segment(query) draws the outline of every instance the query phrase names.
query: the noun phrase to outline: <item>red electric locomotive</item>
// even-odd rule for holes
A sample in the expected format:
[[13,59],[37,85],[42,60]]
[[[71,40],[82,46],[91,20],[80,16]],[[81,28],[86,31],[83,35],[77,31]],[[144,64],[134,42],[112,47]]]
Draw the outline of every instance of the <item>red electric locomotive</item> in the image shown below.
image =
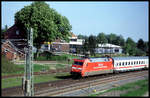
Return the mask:
[[72,63],[71,74],[74,75],[78,75],[78,74],[82,76],[82,77],[87,76],[89,76],[99,74],[109,73],[113,73],[113,62],[112,58],[88,58],[84,59],[73,59],[74,61],[73,65]]

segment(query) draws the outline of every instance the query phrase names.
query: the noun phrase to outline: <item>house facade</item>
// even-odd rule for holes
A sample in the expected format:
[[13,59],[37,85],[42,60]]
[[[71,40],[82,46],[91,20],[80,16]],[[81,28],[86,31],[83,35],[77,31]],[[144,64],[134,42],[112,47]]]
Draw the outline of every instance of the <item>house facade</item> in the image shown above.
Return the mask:
[[25,54],[21,51],[15,46],[14,45],[10,40],[7,40],[3,42],[2,41],[1,50],[2,55],[7,56],[5,57],[9,60],[15,60],[13,61],[23,59],[25,58]]
[[65,40],[58,39],[51,43],[47,42],[46,42],[41,46],[41,50],[45,51],[60,52],[73,53],[77,53],[78,50],[81,50],[80,47],[81,49],[84,41],[83,39],[78,39],[76,35],[71,32],[69,33],[71,33],[71,37],[69,37],[70,41],[69,42],[63,41]]
[[95,49],[96,54],[97,53],[101,53],[99,54],[103,53],[110,54],[108,53],[117,54],[121,54],[123,50],[122,47],[117,45],[111,44],[105,43],[107,44],[98,44],[98,48]]
[[1,44],[2,48],[1,47],[2,52],[1,50],[2,55],[5,55],[7,59],[12,60],[16,60],[25,59],[25,55],[24,48],[25,47],[27,46],[27,42],[26,35],[24,30],[19,28],[19,27],[14,24],[14,25],[7,30],[4,34],[4,39],[1,40]]
[[81,53],[81,50],[83,49],[81,49],[83,45],[84,41],[84,39],[78,39],[78,37],[72,33],[72,36],[70,37],[69,48],[70,46],[70,51],[68,52],[73,53],[79,53],[77,52]]

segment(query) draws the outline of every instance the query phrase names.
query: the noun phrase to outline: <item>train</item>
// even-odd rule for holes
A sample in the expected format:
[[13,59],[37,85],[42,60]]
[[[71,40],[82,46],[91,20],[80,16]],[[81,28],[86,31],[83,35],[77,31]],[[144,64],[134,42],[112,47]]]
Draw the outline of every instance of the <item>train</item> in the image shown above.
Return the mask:
[[149,60],[148,56],[133,56],[131,57],[109,57],[93,58],[85,58],[73,59],[74,62],[73,63],[71,67],[71,69],[70,74],[74,76],[79,76],[83,77],[88,76],[104,74],[111,73],[116,73],[130,71],[145,69],[148,69],[149,67]]

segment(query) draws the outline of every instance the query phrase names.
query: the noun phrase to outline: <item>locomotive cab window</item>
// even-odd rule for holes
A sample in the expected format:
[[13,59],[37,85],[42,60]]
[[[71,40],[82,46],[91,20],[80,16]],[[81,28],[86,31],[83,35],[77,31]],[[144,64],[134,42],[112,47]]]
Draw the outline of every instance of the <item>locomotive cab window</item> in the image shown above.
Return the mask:
[[83,62],[74,61],[74,65],[81,65],[82,67],[83,63]]

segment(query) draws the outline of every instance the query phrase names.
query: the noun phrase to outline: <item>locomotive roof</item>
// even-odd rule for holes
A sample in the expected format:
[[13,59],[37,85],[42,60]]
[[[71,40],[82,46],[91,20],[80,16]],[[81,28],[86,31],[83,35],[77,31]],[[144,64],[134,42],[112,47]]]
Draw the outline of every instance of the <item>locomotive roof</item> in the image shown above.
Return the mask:
[[103,57],[99,58],[90,58],[88,59],[92,62],[101,62],[108,61],[110,60],[106,57]]
[[148,59],[148,56],[131,56],[129,57],[111,57],[115,60],[125,60],[138,59]]

